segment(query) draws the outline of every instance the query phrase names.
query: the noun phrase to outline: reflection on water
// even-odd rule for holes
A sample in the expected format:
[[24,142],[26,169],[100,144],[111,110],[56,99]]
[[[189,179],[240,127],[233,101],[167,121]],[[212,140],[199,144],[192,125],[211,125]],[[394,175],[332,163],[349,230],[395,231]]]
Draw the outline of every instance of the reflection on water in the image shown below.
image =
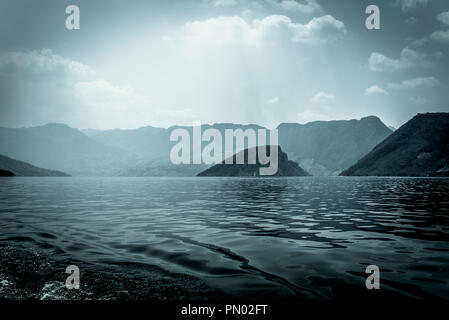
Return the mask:
[[121,266],[124,262],[159,266],[166,269],[195,276],[215,287],[237,296],[254,297],[348,298],[365,293],[365,267],[371,263],[380,267],[382,293],[387,295],[426,298],[449,298],[449,179],[379,178],[306,178],[9,178],[0,180],[0,240],[5,241],[19,241],[57,256],[70,257],[93,263]]

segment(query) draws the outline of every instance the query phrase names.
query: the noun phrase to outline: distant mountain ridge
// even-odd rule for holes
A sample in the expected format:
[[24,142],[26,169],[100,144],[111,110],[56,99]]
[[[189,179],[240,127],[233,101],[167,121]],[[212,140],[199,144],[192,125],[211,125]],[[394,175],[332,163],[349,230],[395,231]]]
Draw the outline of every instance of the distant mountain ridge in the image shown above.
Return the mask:
[[448,175],[449,167],[449,113],[427,113],[417,115],[397,130],[356,163],[340,174],[346,176],[441,176]]
[[279,144],[288,155],[307,171],[313,175],[336,175],[356,162],[392,133],[392,130],[387,127],[378,117],[370,116],[357,120],[318,121],[305,124],[289,123],[283,123],[278,126],[279,134]]
[[99,143],[91,139],[77,129],[72,128],[64,124],[49,123],[43,126],[24,128],[0,128],[0,153],[14,159],[31,163],[36,166],[50,168],[61,171],[67,172],[74,175],[101,175],[108,174],[123,167],[129,158],[126,153],[108,146]]
[[[119,176],[194,176],[210,166],[203,164],[186,164],[176,165],[172,164],[169,157],[171,149],[177,142],[175,141],[170,141],[170,135],[173,130],[180,129],[186,130],[193,138],[193,130],[192,126],[183,126],[175,125],[166,129],[150,127],[144,127],[132,130],[115,130],[115,133],[121,132],[129,138],[121,140],[116,138],[114,144],[107,144],[138,154],[138,161],[133,165],[120,172]],[[217,129],[224,137],[226,128],[234,130],[239,129],[244,130],[251,129],[255,130],[264,128],[260,126],[251,124],[247,125],[234,124],[230,123],[218,123],[213,125],[203,124],[201,128],[203,132],[208,129]],[[92,138],[98,142],[104,143],[113,137],[111,134],[107,133],[92,135]],[[191,161],[193,158],[193,144],[191,144],[190,149]],[[225,146],[223,145],[221,154],[225,155]],[[132,141],[138,141],[137,144],[141,147],[136,147],[136,142]],[[232,152],[236,151],[234,146]]]
[[[3,176],[70,176],[63,172],[52,170],[45,169],[37,167],[25,162],[16,160],[0,155],[0,170]],[[12,173],[13,175],[9,174],[8,173]]]
[[[170,150],[177,143],[170,141],[170,134],[174,129],[183,128],[192,134],[192,126],[173,126],[167,129],[148,126],[129,130],[79,130],[63,124],[50,123],[43,126],[27,128],[0,128],[0,153],[15,159],[31,163],[36,166],[58,170],[74,175],[101,176],[194,176],[208,167],[204,165],[173,165],[170,160]],[[353,164],[392,132],[376,117],[368,117],[359,120],[322,121],[305,124],[282,124],[278,127],[279,133],[279,144],[292,160],[296,161],[304,169],[314,175],[336,175]],[[214,128],[224,135],[225,129],[257,130],[266,128],[254,124],[244,125],[228,123],[218,123],[211,125],[202,125],[202,130]],[[240,151],[234,148],[232,153]],[[223,155],[225,150],[223,145]]]

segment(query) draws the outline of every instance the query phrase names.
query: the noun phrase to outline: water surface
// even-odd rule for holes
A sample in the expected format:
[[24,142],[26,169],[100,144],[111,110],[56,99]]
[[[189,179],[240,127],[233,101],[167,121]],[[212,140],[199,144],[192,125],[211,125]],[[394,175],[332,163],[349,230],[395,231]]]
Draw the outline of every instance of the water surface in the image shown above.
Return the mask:
[[0,242],[20,242],[53,257],[68,257],[98,265],[113,266],[127,274],[134,271],[129,266],[155,265],[167,270],[196,277],[213,287],[238,297],[274,299],[288,297],[319,299],[351,298],[367,291],[364,284],[366,266],[373,264],[381,268],[381,293],[396,296],[430,299],[449,298],[449,179],[405,178],[367,178],[353,177],[318,178],[310,177],[286,178],[91,178],[79,177],[57,178],[35,178],[16,177],[0,179]]

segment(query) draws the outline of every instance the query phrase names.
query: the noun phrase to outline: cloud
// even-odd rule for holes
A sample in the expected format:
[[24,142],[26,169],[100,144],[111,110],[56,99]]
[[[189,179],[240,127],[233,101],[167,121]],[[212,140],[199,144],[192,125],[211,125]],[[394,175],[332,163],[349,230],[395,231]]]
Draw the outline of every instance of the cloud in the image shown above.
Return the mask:
[[284,9],[290,11],[295,11],[303,13],[310,13],[321,10],[320,6],[317,2],[316,0],[310,0],[302,1],[305,3],[301,3],[297,1],[291,0],[285,0],[280,2],[280,6]]
[[384,89],[378,86],[378,85],[374,85],[366,89],[365,90],[365,95],[388,95],[388,92]]
[[444,24],[449,25],[449,11],[448,11],[440,13],[437,17],[437,20],[443,23]]
[[[10,112],[8,116],[17,121],[26,117],[35,117],[43,121],[72,122],[73,125],[82,126],[93,125],[97,127],[109,128],[115,126],[122,126],[133,127],[136,123],[143,124],[143,111],[148,102],[146,98],[135,91],[131,86],[114,84],[104,79],[100,78],[98,72],[89,66],[54,53],[49,48],[26,52],[7,52],[0,55],[0,73],[5,74],[8,80],[13,73],[16,80],[12,84],[15,96],[21,96],[20,100],[15,99],[14,111]],[[41,110],[37,115],[35,110]],[[135,117],[129,117],[132,113]]]
[[414,25],[418,22],[417,18],[412,16],[412,17],[407,18],[405,21],[405,23],[410,25]]
[[429,0],[396,0],[392,2],[392,5],[395,7],[401,7],[402,11],[404,11],[404,12],[412,10],[419,6],[421,6],[425,7],[431,1]]
[[33,72],[36,73],[61,73],[78,76],[91,76],[95,74],[94,70],[85,64],[65,58],[59,55],[53,54],[52,49],[43,49],[39,51],[19,52],[7,52],[0,55],[0,69],[11,67]]
[[279,98],[278,97],[274,97],[270,99],[266,102],[269,104],[277,104],[279,102]]
[[430,36],[431,39],[443,42],[449,42],[449,30],[445,30],[447,31],[439,31],[433,32]]
[[[429,43],[432,40],[443,42],[449,42],[449,30],[444,31],[440,30],[432,33],[428,36],[423,37],[416,40],[411,43],[411,46],[416,47],[423,47]],[[437,20],[446,25],[449,25],[449,11],[448,11],[440,13],[436,16]]]
[[316,103],[327,103],[334,100],[335,98],[335,96],[331,94],[329,94],[325,92],[319,92],[310,99],[311,102]]
[[427,67],[434,65],[434,60],[441,58],[441,53],[432,54],[432,55],[420,53],[407,47],[402,50],[398,59],[393,59],[386,56],[382,54],[377,52],[373,52],[370,56],[368,61],[370,70],[379,72],[388,71],[393,71],[397,70],[406,69],[417,65]]
[[[346,31],[344,24],[329,16],[307,19],[301,24],[284,15],[269,15],[262,18],[247,20],[239,16],[223,16],[202,20],[190,21],[164,39],[165,45],[160,48],[164,54],[161,58],[152,60],[167,76],[152,80],[153,84],[150,88],[151,105],[157,104],[176,109],[190,106],[197,114],[201,115],[201,121],[241,122],[256,121],[264,125],[274,125],[289,113],[296,114],[293,105],[308,101],[311,96],[323,87],[313,87],[311,95],[304,97],[296,88],[301,87],[307,88],[314,86],[306,75],[310,72],[321,72],[322,65],[317,68],[310,62],[316,55],[309,57],[309,47],[322,44],[340,38]],[[283,92],[287,92],[286,97],[278,95]],[[280,100],[275,103],[276,96]],[[276,108],[280,104],[284,108]],[[209,107],[214,105],[214,111]],[[338,29],[341,23],[342,29]]]
[[409,46],[412,47],[417,48],[421,48],[425,46],[429,43],[430,38],[426,36],[415,40],[410,43]]
[[329,42],[341,37],[347,32],[344,23],[336,19],[330,15],[326,15],[318,18],[313,18],[309,23],[305,25],[297,24],[289,24],[294,34],[292,39],[294,42],[311,43],[318,43]]
[[214,7],[224,7],[233,6],[237,4],[237,1],[235,0],[214,0],[211,2]]
[[[130,86],[116,86],[103,79],[96,79],[97,72],[89,66],[53,53],[52,49],[43,49],[39,51],[21,52],[8,52],[0,55],[0,69],[11,67],[23,70],[26,76],[33,74],[38,75],[41,82],[47,82],[53,86],[56,86],[54,81],[63,82],[65,87],[73,91],[78,97],[83,99],[87,104],[102,102],[111,102],[124,101],[132,103],[142,100],[142,97],[136,94]],[[45,76],[55,74],[54,78]]]
[[405,89],[426,88],[431,88],[436,86],[440,84],[439,80],[434,77],[419,77],[421,78],[417,78],[405,80],[400,83],[390,83],[388,86],[393,89]]
[[204,43],[222,46],[225,45],[237,45],[258,46],[268,44],[273,44],[285,40],[297,43],[318,44],[330,42],[342,37],[347,32],[344,23],[329,15],[311,19],[307,24],[294,23],[289,17],[282,15],[271,15],[259,20],[260,19],[253,20],[250,24],[238,16],[225,16],[199,21],[187,22],[182,29],[181,38],[184,43],[188,43],[192,48]]

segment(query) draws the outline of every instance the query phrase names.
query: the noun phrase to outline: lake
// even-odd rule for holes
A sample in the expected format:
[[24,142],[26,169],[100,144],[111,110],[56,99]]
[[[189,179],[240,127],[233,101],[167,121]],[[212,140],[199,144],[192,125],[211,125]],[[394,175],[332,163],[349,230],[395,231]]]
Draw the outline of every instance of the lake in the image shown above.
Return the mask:
[[[0,179],[0,243],[31,248],[46,257],[84,262],[89,269],[104,265],[127,278],[138,270],[145,275],[144,266],[154,266],[171,273],[186,275],[230,296],[260,299],[298,298],[303,299],[348,299],[369,293],[365,286],[367,265],[377,265],[380,269],[380,288],[378,295],[426,299],[449,298],[449,179],[418,178],[318,177],[272,178],[105,178],[83,177],[41,178],[16,177]],[[16,256],[17,264],[23,258]]]

